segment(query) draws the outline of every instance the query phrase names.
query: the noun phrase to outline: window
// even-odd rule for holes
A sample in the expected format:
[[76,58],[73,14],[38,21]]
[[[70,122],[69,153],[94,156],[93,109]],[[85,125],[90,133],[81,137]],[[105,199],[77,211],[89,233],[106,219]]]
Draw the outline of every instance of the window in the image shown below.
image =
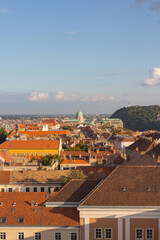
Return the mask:
[[1,192],[4,192],[6,190],[3,188],[1,188]]
[[77,233],[71,233],[71,240],[77,240]]
[[42,154],[44,153],[40,152],[40,156],[44,155]]
[[18,232],[18,240],[23,240],[24,238],[24,232]]
[[26,187],[26,192],[30,192],[30,188],[28,187]]
[[35,192],[37,192],[37,187],[34,187],[33,190]]
[[136,229],[136,239],[143,239],[143,230],[141,229]]
[[146,232],[146,239],[153,239],[153,229],[147,229]]
[[11,192],[12,192],[12,188],[9,188],[8,191]]
[[41,232],[36,232],[35,235],[35,240],[41,240],[42,239],[41,236]]
[[19,156],[19,153],[17,153],[17,156]]
[[111,228],[107,228],[106,230],[105,228],[105,239],[112,239],[112,229]]
[[2,240],[6,239],[6,233],[4,232],[0,232],[0,239],[4,239]]
[[55,240],[61,240],[61,234],[62,233],[59,232],[55,233]]
[[6,222],[6,218],[5,217],[1,217],[0,219],[0,223],[5,223]]
[[100,228],[96,228],[95,231],[95,239],[101,239],[102,237],[102,229]]
[[50,194],[51,188],[51,187],[48,187],[48,191]]
[[41,187],[41,192],[44,192],[44,187]]
[[20,218],[22,217],[18,218],[18,223],[23,223],[24,218]]

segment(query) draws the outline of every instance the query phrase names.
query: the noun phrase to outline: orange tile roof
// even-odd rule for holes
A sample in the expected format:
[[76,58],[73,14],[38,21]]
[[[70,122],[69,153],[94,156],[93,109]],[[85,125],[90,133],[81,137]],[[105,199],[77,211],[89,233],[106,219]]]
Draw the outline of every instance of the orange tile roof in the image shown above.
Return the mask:
[[90,163],[86,160],[76,160],[78,159],[71,160],[73,159],[69,160],[65,159],[60,163],[63,164],[88,164]]
[[58,149],[59,147],[59,140],[32,140],[28,141],[7,141],[3,143],[0,145],[0,149]]
[[0,171],[0,184],[8,184],[10,181],[10,171]]
[[[0,216],[2,217],[6,217],[6,222],[4,223],[0,223],[0,226],[9,225],[24,226],[22,225],[39,226],[79,226],[79,214],[76,208],[58,208],[44,207],[42,204],[47,201],[50,197],[48,197],[49,193],[40,193],[12,192],[3,192],[5,193],[0,193],[0,202],[3,203],[3,206],[0,206]],[[36,201],[39,205],[37,206],[31,207],[31,202],[33,200],[35,205]],[[23,223],[18,223],[18,219],[19,217],[24,218],[24,219]],[[15,209],[14,213],[10,210],[14,208]],[[16,203],[16,206],[14,207],[13,208],[13,203]],[[37,209],[37,212],[34,211],[34,209]]]
[[0,154],[5,161],[5,162],[10,163],[8,162],[13,162],[14,160],[10,157],[9,157],[5,151],[1,151]]
[[[36,131],[32,130],[34,131],[19,131],[18,134],[21,135],[35,136],[39,136],[54,135],[63,135],[70,134],[72,133],[68,130],[64,130],[50,131],[44,131],[34,130]],[[18,132],[16,131],[12,132],[8,137],[9,138],[16,134]]]

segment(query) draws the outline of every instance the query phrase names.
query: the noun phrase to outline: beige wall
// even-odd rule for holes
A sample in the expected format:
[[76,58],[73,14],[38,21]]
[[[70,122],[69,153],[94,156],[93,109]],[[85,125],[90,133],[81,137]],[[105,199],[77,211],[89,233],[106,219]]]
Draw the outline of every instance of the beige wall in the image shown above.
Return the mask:
[[104,234],[105,227],[106,228],[112,228],[112,240],[118,240],[118,219],[106,218],[97,218],[99,219],[94,218],[90,218],[90,240],[94,240],[94,231],[95,233],[94,229],[97,228],[102,228],[102,240],[104,240],[105,239]]
[[15,185],[17,184],[13,185],[15,184],[5,185],[0,185],[0,193],[4,187],[5,190],[3,191],[8,192],[10,187],[11,189],[12,187],[12,192],[16,191],[25,192],[26,192],[26,187],[29,187],[30,188],[30,192],[34,192],[33,189],[35,187],[37,188],[37,192],[41,192],[41,187],[44,187],[44,192],[48,192],[48,189],[49,187],[54,188],[59,187],[60,189],[61,185],[60,183],[55,184],[57,183],[53,184],[46,184],[41,183],[37,184],[30,184],[32,185],[26,184],[19,184]]
[[27,228],[21,228],[23,227],[15,229],[7,228],[9,229],[4,228],[0,228],[0,232],[6,232],[7,236],[6,240],[15,240],[19,239],[17,237],[18,232],[24,232],[25,236],[25,240],[34,240],[34,233],[37,232],[41,232],[42,234],[42,240],[54,240],[54,233],[57,232],[61,232],[62,234],[62,240],[70,240],[70,233],[73,232],[77,232],[78,238],[78,240],[79,240],[79,230],[70,230],[72,229],[67,230],[63,230],[57,229],[58,230],[48,229],[47,228],[43,230],[38,228],[30,229],[29,227]]
[[153,228],[154,230],[154,240],[158,240],[158,219],[130,219],[130,240],[134,240],[136,239],[135,232],[136,234],[136,229],[139,228],[139,229],[142,228],[143,230],[143,239],[146,239],[146,229],[149,228]]
[[85,225],[84,227],[85,223],[85,219],[84,218],[80,218],[80,238],[81,240],[85,240]]

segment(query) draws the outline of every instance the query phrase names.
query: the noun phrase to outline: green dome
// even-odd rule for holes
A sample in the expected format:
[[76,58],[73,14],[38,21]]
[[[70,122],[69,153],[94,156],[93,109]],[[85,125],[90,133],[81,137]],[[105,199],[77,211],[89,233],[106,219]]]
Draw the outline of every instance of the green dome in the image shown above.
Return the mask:
[[78,110],[77,114],[76,112],[76,117],[82,117],[83,116],[82,111]]

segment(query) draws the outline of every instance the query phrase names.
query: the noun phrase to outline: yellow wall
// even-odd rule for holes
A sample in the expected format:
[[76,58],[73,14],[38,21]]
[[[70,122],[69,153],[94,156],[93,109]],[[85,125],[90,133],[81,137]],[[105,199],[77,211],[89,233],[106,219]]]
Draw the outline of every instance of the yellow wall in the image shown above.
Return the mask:
[[[18,156],[19,153],[19,156],[23,156],[21,155],[22,153],[24,157],[25,155],[26,157],[28,152],[28,156],[41,156],[45,156],[45,153],[54,155],[55,154],[59,154],[59,150],[57,149],[8,149],[10,153],[11,156]],[[4,149],[0,149],[0,151],[2,150]],[[42,152],[42,155],[41,154]]]

